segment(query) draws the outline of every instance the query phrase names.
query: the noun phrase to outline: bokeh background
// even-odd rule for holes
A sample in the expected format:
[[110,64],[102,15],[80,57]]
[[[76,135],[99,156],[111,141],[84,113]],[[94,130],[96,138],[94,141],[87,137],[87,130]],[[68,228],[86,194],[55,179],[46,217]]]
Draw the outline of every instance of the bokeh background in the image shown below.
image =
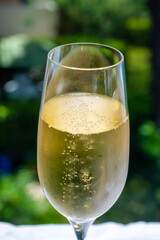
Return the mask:
[[96,42],[110,45],[117,48],[124,53],[125,57],[127,84],[131,128],[130,161],[129,175],[126,186],[119,200],[106,214],[99,218],[96,222],[112,221],[124,223],[139,221],[160,221],[160,101],[160,0],[154,0],[75,0],[0,0],[0,220],[18,224],[64,223],[68,221],[53,209],[44,196],[38,181],[36,166],[36,155],[37,127],[41,93],[47,54],[50,49],[61,44],[75,42]]

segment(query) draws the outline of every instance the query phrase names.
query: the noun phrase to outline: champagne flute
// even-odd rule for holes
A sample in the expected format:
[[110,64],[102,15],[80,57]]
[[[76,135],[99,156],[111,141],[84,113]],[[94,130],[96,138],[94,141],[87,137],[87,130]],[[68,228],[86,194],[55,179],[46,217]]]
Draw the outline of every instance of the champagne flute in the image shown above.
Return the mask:
[[38,130],[38,175],[46,197],[56,210],[66,217],[73,227],[78,240],[84,240],[89,226],[100,216],[110,209],[120,195],[124,187],[128,170],[129,148],[129,122],[123,54],[114,48],[100,44],[84,43],[74,43],[56,47],[49,52],[48,57],[45,76],[40,110]]

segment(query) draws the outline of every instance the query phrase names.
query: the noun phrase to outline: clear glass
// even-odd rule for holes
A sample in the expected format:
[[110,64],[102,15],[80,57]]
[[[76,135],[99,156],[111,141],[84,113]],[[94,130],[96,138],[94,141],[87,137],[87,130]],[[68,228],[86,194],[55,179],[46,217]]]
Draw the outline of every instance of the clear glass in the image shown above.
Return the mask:
[[83,240],[90,225],[100,216],[110,209],[120,195],[124,187],[128,170],[129,148],[129,116],[128,112],[124,62],[123,54],[117,50],[111,47],[99,44],[81,43],[68,44],[54,48],[49,52],[48,56],[45,76],[40,110],[38,130],[38,175],[45,194],[53,207],[68,219],[75,231],[78,240]]

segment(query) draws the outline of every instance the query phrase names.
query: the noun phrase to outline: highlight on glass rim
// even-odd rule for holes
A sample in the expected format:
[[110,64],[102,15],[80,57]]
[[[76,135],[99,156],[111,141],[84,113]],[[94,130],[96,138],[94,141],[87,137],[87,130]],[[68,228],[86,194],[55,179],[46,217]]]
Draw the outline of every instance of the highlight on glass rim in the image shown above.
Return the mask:
[[160,15],[160,0],[119,0],[105,1],[89,0],[85,1],[81,0],[72,1],[68,0],[0,0],[0,163],[0,239],[10,240],[15,237],[20,240],[37,239],[52,239],[61,240],[66,239],[91,240],[122,240],[131,238],[141,240],[160,240],[160,235],[160,122],[160,33],[159,29]]

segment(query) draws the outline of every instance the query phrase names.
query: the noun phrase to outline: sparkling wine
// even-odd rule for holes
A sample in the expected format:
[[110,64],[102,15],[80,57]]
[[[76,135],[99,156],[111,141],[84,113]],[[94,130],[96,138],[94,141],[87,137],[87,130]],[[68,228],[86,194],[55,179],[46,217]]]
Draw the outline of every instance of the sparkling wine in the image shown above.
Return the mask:
[[39,119],[38,136],[38,169],[40,181],[46,195],[50,202],[58,211],[69,219],[74,221],[83,222],[96,218],[106,212],[115,202],[118,198],[125,184],[128,168],[129,142],[129,123],[127,111],[123,104],[112,98],[103,95],[84,93],[73,93],[54,97],[45,102],[42,108]]

